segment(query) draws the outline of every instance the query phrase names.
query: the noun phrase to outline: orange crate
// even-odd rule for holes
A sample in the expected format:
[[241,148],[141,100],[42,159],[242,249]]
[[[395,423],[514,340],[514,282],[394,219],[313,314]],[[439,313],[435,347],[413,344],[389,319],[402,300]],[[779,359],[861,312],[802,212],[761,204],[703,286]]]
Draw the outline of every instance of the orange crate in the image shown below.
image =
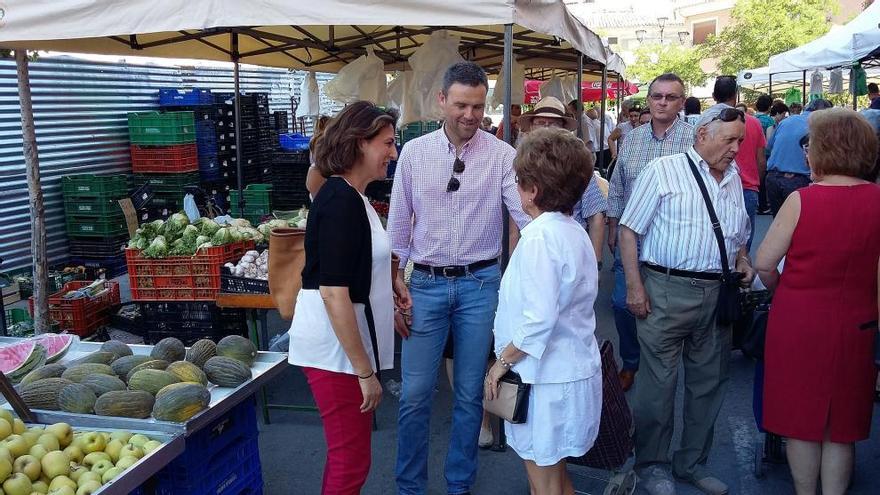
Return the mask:
[[131,145],[130,149],[132,160],[132,170],[136,173],[178,173],[195,172],[199,170],[196,144],[182,144],[184,145],[152,146]]
[[203,249],[194,256],[174,256],[161,259],[154,259],[143,257],[138,249],[126,249],[126,257],[132,297],[133,301],[214,301],[221,287],[220,278],[223,265],[228,262],[238,262],[243,255],[255,245],[253,241],[243,241],[236,243]]
[[[106,289],[98,295],[90,298],[64,299],[64,294],[90,285],[94,281],[72,281],[65,284],[60,292],[50,295],[48,301],[50,314],[50,318],[60,324],[60,329],[83,337],[91,335],[96,329],[109,322],[112,307],[120,303],[120,291],[118,282],[106,281]],[[31,315],[33,315],[34,307],[33,297],[30,297],[29,304]]]

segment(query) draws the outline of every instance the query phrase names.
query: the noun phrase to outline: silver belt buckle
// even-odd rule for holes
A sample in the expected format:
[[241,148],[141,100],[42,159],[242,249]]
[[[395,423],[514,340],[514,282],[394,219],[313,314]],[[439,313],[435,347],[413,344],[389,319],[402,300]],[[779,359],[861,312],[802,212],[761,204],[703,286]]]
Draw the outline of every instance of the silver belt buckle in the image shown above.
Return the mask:
[[447,267],[443,267],[442,273],[445,278],[454,278],[454,275],[450,275],[447,271],[448,270],[454,270],[455,268],[456,267],[445,266]]

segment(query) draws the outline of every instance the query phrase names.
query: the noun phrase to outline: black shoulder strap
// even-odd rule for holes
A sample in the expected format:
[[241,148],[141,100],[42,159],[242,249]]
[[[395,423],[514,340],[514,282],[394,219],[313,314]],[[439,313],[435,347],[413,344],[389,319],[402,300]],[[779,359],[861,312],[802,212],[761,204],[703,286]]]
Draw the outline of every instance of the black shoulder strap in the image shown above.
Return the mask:
[[376,371],[375,371],[377,378],[381,383],[381,374],[380,372],[381,366],[379,358],[379,352],[375,324],[371,305],[368,299],[365,305],[365,314],[368,326],[373,354],[376,366]]
[[687,159],[692,173],[699,187],[705,203],[712,225],[713,229],[719,248],[721,260],[722,271],[724,275],[729,275],[730,271],[727,253],[725,245],[723,233],[713,205],[711,201],[705,184],[697,168],[689,154],[685,153]]

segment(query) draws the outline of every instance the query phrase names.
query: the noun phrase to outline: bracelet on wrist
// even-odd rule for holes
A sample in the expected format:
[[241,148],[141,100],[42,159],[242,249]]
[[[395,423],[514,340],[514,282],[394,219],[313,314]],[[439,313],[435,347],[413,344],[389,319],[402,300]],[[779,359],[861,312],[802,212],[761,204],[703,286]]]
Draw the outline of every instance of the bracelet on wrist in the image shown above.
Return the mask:
[[513,365],[515,363],[511,363],[506,360],[503,356],[499,356],[498,360],[502,367],[509,370]]
[[364,380],[371,378],[375,373],[376,372],[372,371],[370,373],[364,376],[358,375],[357,375],[359,379]]

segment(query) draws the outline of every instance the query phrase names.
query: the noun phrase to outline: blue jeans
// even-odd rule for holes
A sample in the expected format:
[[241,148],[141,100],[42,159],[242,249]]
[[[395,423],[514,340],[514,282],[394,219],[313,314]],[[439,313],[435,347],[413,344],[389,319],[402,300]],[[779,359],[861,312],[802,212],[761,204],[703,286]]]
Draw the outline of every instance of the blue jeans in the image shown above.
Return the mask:
[[745,206],[750,222],[751,230],[747,245],[747,252],[751,250],[752,241],[754,237],[756,226],[756,218],[759,199],[759,191],[745,190],[744,188],[743,193]]
[[434,391],[447,335],[451,332],[455,343],[453,375],[454,401],[451,430],[445,467],[448,493],[456,494],[468,492],[476,479],[479,429],[482,419],[483,384],[493,335],[493,327],[501,276],[499,265],[494,265],[457,278],[448,278],[414,270],[411,277],[410,290],[413,302],[413,323],[409,338],[402,341],[402,387],[398,423],[398,449],[396,475],[399,495],[422,495],[426,493],[431,409]]
[[614,275],[614,286],[611,299],[615,322],[619,338],[619,351],[622,361],[622,370],[636,371],[639,367],[640,348],[637,336],[635,318],[628,309],[626,301],[627,292],[625,275],[618,246],[614,251],[614,263],[612,268]]

